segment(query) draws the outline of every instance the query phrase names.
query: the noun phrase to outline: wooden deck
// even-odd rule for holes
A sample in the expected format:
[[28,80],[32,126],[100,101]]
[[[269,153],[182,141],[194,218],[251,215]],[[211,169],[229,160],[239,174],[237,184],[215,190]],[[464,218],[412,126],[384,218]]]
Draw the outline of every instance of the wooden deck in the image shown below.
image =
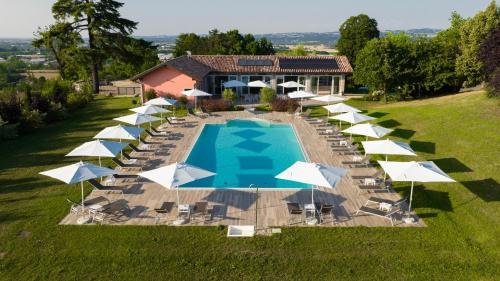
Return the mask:
[[[330,149],[325,137],[319,135],[315,127],[300,118],[295,118],[287,113],[254,113],[243,111],[219,113],[214,116],[203,119],[189,116],[185,118],[185,126],[169,126],[165,129],[175,133],[176,138],[169,140],[158,138],[150,138],[146,140],[159,143],[154,144],[156,151],[154,157],[152,154],[142,161],[143,170],[148,170],[185,159],[204,123],[223,123],[232,118],[251,118],[256,117],[274,122],[289,123],[294,125],[309,161],[342,167],[342,160],[351,160],[351,157],[337,154]],[[94,190],[87,199],[104,196],[111,201],[125,202],[129,209],[122,212],[107,216],[105,224],[122,224],[145,225],[158,223],[154,209],[160,207],[163,202],[176,202],[176,190],[169,190],[154,183],[143,181],[128,180],[118,180],[118,185],[123,186],[124,194],[107,194],[102,191]],[[396,200],[400,198],[397,193],[390,192],[358,194],[358,189],[350,176],[371,175],[377,171],[372,168],[352,168],[337,187],[333,189],[320,188],[314,191],[315,200],[334,204],[335,223],[325,223],[320,227],[365,226],[391,226],[390,220],[366,215],[355,215],[356,211],[363,205],[370,196],[374,196]],[[179,189],[180,203],[193,204],[198,201],[208,201],[210,207],[214,207],[214,220],[205,223],[200,220],[193,221],[188,225],[255,224],[256,196],[255,189]],[[310,203],[312,191],[296,189],[259,189],[259,195],[257,212],[259,228],[289,225],[289,220],[286,202]],[[175,206],[172,215],[160,218],[159,224],[170,224],[175,220],[176,213]],[[59,223],[64,224],[75,224],[78,216],[70,213]],[[396,216],[395,226],[409,226],[401,222],[401,216]],[[138,173],[137,169],[127,169],[122,172],[131,174]],[[420,219],[414,226],[425,226]],[[136,153],[132,153],[133,156],[145,156]],[[304,226],[299,223],[294,225]]]

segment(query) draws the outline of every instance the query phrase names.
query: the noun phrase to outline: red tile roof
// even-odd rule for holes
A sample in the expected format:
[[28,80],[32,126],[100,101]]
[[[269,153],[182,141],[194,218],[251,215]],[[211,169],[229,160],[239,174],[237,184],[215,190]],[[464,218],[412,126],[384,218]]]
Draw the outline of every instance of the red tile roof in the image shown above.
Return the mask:
[[132,78],[132,80],[138,79],[163,66],[170,66],[195,78],[200,79],[209,73],[262,73],[283,74],[287,73],[302,74],[321,74],[344,73],[352,73],[352,68],[348,60],[345,56],[286,56],[264,55],[194,55],[190,56],[182,56],[168,61],[154,67]]

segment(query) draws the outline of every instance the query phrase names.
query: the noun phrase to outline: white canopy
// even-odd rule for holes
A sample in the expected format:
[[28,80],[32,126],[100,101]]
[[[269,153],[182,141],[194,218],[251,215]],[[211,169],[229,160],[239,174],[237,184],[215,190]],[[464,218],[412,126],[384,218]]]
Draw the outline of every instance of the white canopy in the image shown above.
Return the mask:
[[350,106],[343,103],[339,103],[337,104],[330,105],[326,106],[322,106],[329,112],[332,113],[337,113],[354,112],[358,112],[356,113],[362,112],[356,108]]
[[[183,163],[175,163],[165,166],[152,170],[137,174],[142,177],[146,178],[163,186],[170,189],[174,188],[178,189],[179,186],[196,180],[208,177],[215,175],[215,173],[187,164]],[[179,197],[177,192],[177,200],[179,204]]]
[[97,166],[90,163],[80,162],[74,164],[50,170],[42,172],[40,174],[57,179],[66,183],[67,184],[72,184],[80,182],[81,188],[82,210],[84,207],[84,202],[83,181],[84,181],[101,177],[116,174],[114,170]]
[[225,88],[232,88],[245,87],[248,85],[240,81],[236,80],[231,80],[229,81],[223,83],[223,84]]
[[305,87],[305,86],[295,81],[290,81],[286,82],[278,84],[278,86],[280,86],[286,88],[294,88]]
[[208,96],[212,96],[212,95],[203,91],[196,89],[192,89],[190,90],[186,90],[182,91],[182,94],[189,97],[193,97]]
[[145,105],[149,105],[164,106],[170,106],[176,104],[177,101],[173,99],[169,99],[164,97],[159,97],[150,100],[145,103]]
[[152,122],[160,120],[160,118],[153,116],[144,114],[136,113],[134,114],[128,115],[112,119],[114,120],[126,123],[133,125],[138,125],[150,122]]
[[312,98],[314,100],[330,103],[341,102],[346,100],[346,98],[340,97],[336,95],[324,95],[320,96]]
[[257,81],[252,81],[247,84],[248,87],[265,88],[271,88],[271,87],[268,83],[264,83],[266,82],[259,80],[255,80]]
[[[340,168],[321,164],[313,163],[309,163],[298,161],[275,177],[279,179],[287,180],[309,184],[323,187],[332,188],[336,185],[347,172],[347,170]],[[312,191],[312,202],[314,205],[313,192],[314,188]]]
[[372,120],[376,119],[373,117],[354,112],[347,112],[342,114],[330,117],[330,119],[333,119],[347,122],[353,124],[355,124]]
[[369,124],[358,124],[341,131],[343,132],[358,135],[362,135],[367,137],[380,138],[393,131],[392,129],[388,129],[377,125]]
[[95,141],[90,141],[85,143],[74,149],[69,153],[65,156],[79,156],[102,157],[114,157],[128,144],[119,142],[98,140],[93,140]]
[[401,155],[416,156],[416,154],[413,150],[407,143],[389,140],[378,140],[376,141],[363,141],[362,144],[364,148],[365,154],[372,154],[393,155]]
[[168,110],[162,108],[158,106],[152,105],[145,105],[143,106],[142,106],[130,109],[130,111],[131,111],[142,114],[148,114],[148,115],[160,113],[168,113],[172,111]]
[[309,98],[317,96],[314,93],[306,91],[293,91],[295,92],[288,93],[288,97],[292,99],[296,99],[301,98],[299,99],[305,98]]
[[414,182],[456,182],[451,178],[444,172],[432,161],[418,162],[413,161],[409,162],[380,161],[378,162],[384,171],[390,176],[393,181],[401,181],[412,182],[411,186],[410,199],[408,212],[408,216],[411,210],[412,197],[413,193]]
[[139,138],[141,133],[145,130],[141,128],[140,128],[117,125],[118,126],[107,127],[102,130],[95,136],[94,135],[94,139],[105,139],[134,140]]

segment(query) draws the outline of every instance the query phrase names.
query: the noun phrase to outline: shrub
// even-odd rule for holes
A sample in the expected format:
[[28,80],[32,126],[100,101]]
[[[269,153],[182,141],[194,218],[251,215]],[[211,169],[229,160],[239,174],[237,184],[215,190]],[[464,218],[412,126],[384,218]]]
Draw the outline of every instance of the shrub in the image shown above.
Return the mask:
[[185,106],[186,106],[188,102],[188,98],[186,96],[182,96],[177,99],[177,103],[180,107],[181,108],[185,108]]
[[272,103],[272,109],[273,111],[284,112],[294,112],[299,106],[298,102],[294,100],[290,99],[275,99]]
[[135,105],[139,102],[135,99],[132,99],[131,102],[134,106]]
[[45,119],[45,123],[49,124],[67,119],[68,115],[68,113],[65,108],[62,105],[58,104],[52,104],[46,114]]
[[80,93],[71,93],[68,95],[67,102],[67,108],[69,111],[73,111],[83,106],[89,102],[89,99],[92,99],[92,96],[89,97],[88,94]]
[[224,89],[223,93],[222,94],[223,99],[228,102],[233,103],[235,102],[237,97],[236,96],[235,91],[234,93],[232,89]]
[[201,103],[202,108],[203,108],[208,112],[224,111],[228,111],[232,109],[231,103],[222,99],[209,99],[207,100],[203,100]]
[[0,100],[0,115],[3,120],[9,123],[13,124],[19,122],[22,113],[21,104],[15,93],[12,93],[9,98],[7,102]]
[[269,88],[262,88],[260,91],[260,102],[263,104],[270,104],[274,101],[276,97],[276,93],[273,89]]
[[146,101],[148,101],[157,97],[157,94],[155,90],[154,89],[150,89],[144,92],[144,97]]
[[32,93],[31,95],[29,108],[32,110],[37,110],[41,112],[41,113],[45,113],[49,111],[51,104],[50,105],[50,100],[45,96],[44,96],[40,93]]
[[45,114],[37,110],[24,110],[20,119],[18,128],[20,133],[29,133],[33,131],[34,129],[42,127],[44,124]]
[[53,102],[56,103],[66,104],[67,99],[67,95],[72,91],[72,86],[71,82],[59,79],[48,79],[43,84],[42,93],[44,97]]

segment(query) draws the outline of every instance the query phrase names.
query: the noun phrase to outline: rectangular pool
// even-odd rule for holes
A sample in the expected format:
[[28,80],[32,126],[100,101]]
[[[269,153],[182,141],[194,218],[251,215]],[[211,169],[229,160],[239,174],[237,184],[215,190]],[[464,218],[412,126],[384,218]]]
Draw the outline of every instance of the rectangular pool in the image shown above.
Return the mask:
[[216,173],[214,176],[189,183],[181,187],[228,188],[247,188],[252,184],[261,188],[310,188],[310,185],[276,179],[274,177],[297,161],[306,161],[293,127],[288,124],[274,124],[263,120],[243,119],[229,120],[226,124],[206,124],[200,134],[185,162]]

